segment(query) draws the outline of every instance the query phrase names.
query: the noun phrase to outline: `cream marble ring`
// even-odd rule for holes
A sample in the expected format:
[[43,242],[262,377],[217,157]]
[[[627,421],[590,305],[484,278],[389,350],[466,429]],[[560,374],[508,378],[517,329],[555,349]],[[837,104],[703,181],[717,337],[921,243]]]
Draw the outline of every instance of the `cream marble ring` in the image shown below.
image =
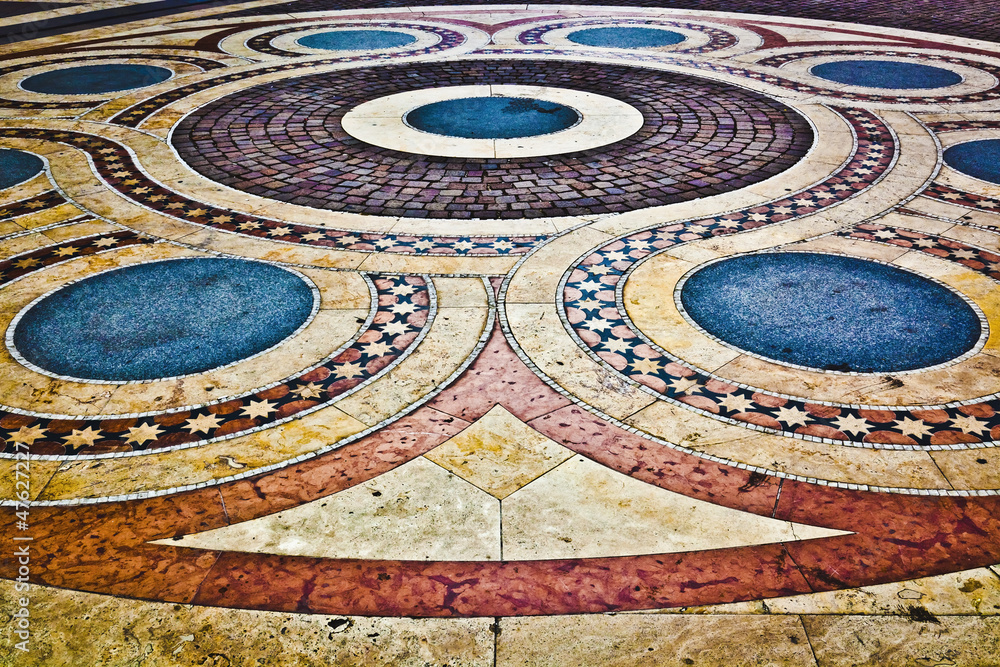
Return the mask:
[[[561,88],[508,85],[476,85],[435,88],[400,93],[379,98],[359,105],[347,113],[342,120],[343,130],[355,138],[379,147],[423,155],[466,158],[521,158],[562,154],[592,149],[626,139],[642,127],[644,119],[640,111],[628,104],[603,95]],[[434,133],[418,129],[406,121],[406,115],[428,106],[446,101],[490,97],[501,97],[537,101],[546,107],[565,106],[579,114],[579,120],[565,129],[512,138],[474,138]]]

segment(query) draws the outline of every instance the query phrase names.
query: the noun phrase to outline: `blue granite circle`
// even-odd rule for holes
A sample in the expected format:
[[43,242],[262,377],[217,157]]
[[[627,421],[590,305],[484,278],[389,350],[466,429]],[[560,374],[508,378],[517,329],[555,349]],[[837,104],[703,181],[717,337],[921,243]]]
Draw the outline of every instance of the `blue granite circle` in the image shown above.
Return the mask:
[[970,176],[995,184],[1000,184],[1000,139],[986,139],[953,145],[944,151],[943,158],[946,164],[958,171]]
[[705,266],[691,275],[681,289],[681,303],[692,319],[715,337],[734,346],[777,361],[824,370],[867,373],[898,372],[928,367],[954,359],[971,350],[981,337],[982,327],[976,312],[960,296],[940,284],[910,272],[863,259],[815,253],[766,253],[733,257]]
[[23,182],[42,172],[44,168],[44,162],[38,156],[22,151],[10,149],[0,149],[0,189],[5,189]]
[[572,42],[587,46],[613,48],[652,48],[678,44],[687,39],[683,34],[669,30],[643,27],[600,27],[579,30],[568,34],[567,39]]
[[542,135],[564,130],[580,122],[581,116],[576,110],[560,104],[529,98],[494,97],[477,97],[447,100],[418,107],[404,115],[404,121],[414,128],[435,134],[454,137],[485,139],[508,139]]
[[102,64],[58,69],[31,76],[20,83],[21,87],[28,91],[49,94],[98,94],[128,90],[149,86],[169,79],[172,75],[171,71],[162,67],[133,64]]
[[396,48],[408,45],[416,41],[416,36],[401,32],[386,30],[343,30],[311,34],[298,39],[296,43],[303,47],[327,50],[368,50]]
[[948,69],[915,63],[884,60],[846,60],[823,63],[812,67],[810,71],[814,76],[844,84],[873,88],[896,89],[931,89],[954,85],[962,81],[962,77],[957,73]]
[[121,382],[147,380],[203,372],[266,351],[297,330],[312,314],[314,296],[311,287],[295,274],[267,263],[225,258],[192,258],[142,264],[95,275],[48,295],[26,311],[14,329],[14,346],[29,363],[55,374],[84,379]]

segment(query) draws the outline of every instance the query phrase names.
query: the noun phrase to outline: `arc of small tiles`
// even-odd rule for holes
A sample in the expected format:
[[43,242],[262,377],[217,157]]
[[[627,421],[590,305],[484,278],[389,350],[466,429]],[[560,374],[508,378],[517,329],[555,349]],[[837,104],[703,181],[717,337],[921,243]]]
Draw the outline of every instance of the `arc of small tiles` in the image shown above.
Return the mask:
[[131,151],[117,142],[101,137],[77,132],[14,128],[0,129],[0,137],[36,139],[63,143],[87,152],[99,176],[117,192],[143,206],[186,222],[227,232],[280,242],[362,252],[384,252],[398,254],[495,256],[526,253],[547,236],[421,236],[386,233],[365,233],[295,224],[238,213],[190,199],[153,181],[139,168]]
[[[83,100],[63,102],[50,102],[15,100],[0,98],[0,108],[25,109],[75,109],[96,107],[103,103],[107,100]],[[130,59],[147,58],[163,61],[183,62],[194,65],[205,71],[226,67],[226,65],[213,60],[191,56],[184,56],[165,54],[136,54],[126,53],[117,57]],[[105,62],[116,56],[101,55],[99,56],[78,56],[45,61],[40,63],[27,63],[0,68],[0,76],[41,65],[70,63],[75,64],[91,61]]]
[[[0,287],[5,286],[27,275],[49,267],[69,261],[75,258],[87,256],[135,245],[151,244],[155,242],[153,238],[141,235],[130,230],[111,233],[81,237],[35,250],[16,255],[0,262]],[[76,222],[83,222],[89,218],[76,220]]]
[[706,53],[724,49],[735,45],[738,41],[735,35],[727,31],[717,28],[694,23],[682,22],[668,22],[652,20],[638,20],[618,21],[611,19],[603,20],[567,21],[552,23],[534,27],[521,33],[517,37],[518,42],[527,45],[545,45],[543,35],[554,30],[595,25],[607,25],[613,23],[617,26],[636,26],[660,28],[679,28],[700,32],[708,35],[710,39],[708,43],[698,47],[684,48],[671,51],[673,53]]
[[[340,56],[304,62],[285,63],[236,72],[179,87],[127,108],[112,117],[109,122],[129,127],[137,127],[147,118],[162,107],[199,92],[222,85],[268,74],[293,71],[301,69],[309,69],[326,65],[342,63],[374,61],[384,61],[391,58],[391,54],[366,54],[364,55]],[[442,27],[441,32],[446,32],[441,41],[436,44],[406,52],[408,56],[418,56],[434,54],[454,48],[465,42],[465,35],[456,31],[446,31]]]
[[0,437],[5,441],[1,456],[9,459],[16,451],[59,460],[148,453],[196,446],[271,428],[323,408],[383,376],[413,351],[426,334],[433,320],[435,296],[429,277],[409,275],[365,275],[372,293],[372,309],[365,323],[350,341],[318,364],[282,381],[237,397],[230,397],[199,406],[139,415],[110,415],[90,417],[40,416],[6,407],[0,410]]
[[1000,254],[943,237],[896,226],[892,226],[875,223],[863,223],[834,233],[836,236],[911,249],[959,264],[996,281],[1000,282]]
[[36,196],[22,200],[13,202],[0,207],[0,221],[9,220],[26,215],[36,213],[59,206],[64,204],[69,203],[60,193],[55,190],[48,190]]
[[967,192],[936,182],[929,185],[920,195],[929,198],[970,209],[990,212],[1000,214],[1000,199],[985,196]]
[[963,448],[1000,438],[1000,400],[993,397],[972,405],[936,406],[900,409],[839,405],[779,395],[726,382],[687,365],[649,341],[631,323],[621,302],[621,288],[638,261],[685,242],[736,232],[811,214],[862,192],[881,178],[889,169],[895,157],[895,142],[890,130],[871,111],[855,110],[843,112],[857,136],[857,149],[847,164],[821,183],[787,198],[714,218],[679,223],[626,235],[587,255],[567,272],[560,298],[568,332],[596,359],[651,393],[679,405],[720,420],[766,432],[834,443],[901,449],[934,448]]
[[[684,68],[737,76],[797,92],[853,102],[916,103],[947,102],[976,102],[1000,99],[1000,87],[995,87],[983,92],[958,95],[936,96],[904,96],[854,93],[802,83],[770,72],[762,72],[713,61],[697,61],[656,54],[623,51],[615,54],[615,59],[625,59],[637,62],[646,62],[679,66]],[[606,53],[593,50],[571,50],[558,48],[542,49],[490,48],[477,50],[475,54],[490,56],[531,55],[572,56],[599,59],[608,58]],[[984,64],[961,61],[962,65],[979,68],[992,74],[1000,80],[1000,67],[988,66]],[[841,56],[845,52],[836,52]]]
[[[275,30],[250,38],[246,42],[247,47],[257,52],[272,55],[291,57],[301,57],[306,54],[280,49],[271,45],[272,40],[282,35],[300,32],[305,29],[322,28],[347,28],[352,27],[369,29],[386,28],[404,28],[437,34],[443,42],[447,41],[453,44],[449,49],[464,42],[465,38],[461,33],[441,26],[436,26],[387,21],[373,23],[369,22],[329,22],[325,21],[321,23],[314,23]],[[424,49],[404,50],[399,51],[408,55],[414,53],[420,53]],[[381,58],[393,54],[377,54]],[[460,40],[456,41],[456,35],[461,36]]]

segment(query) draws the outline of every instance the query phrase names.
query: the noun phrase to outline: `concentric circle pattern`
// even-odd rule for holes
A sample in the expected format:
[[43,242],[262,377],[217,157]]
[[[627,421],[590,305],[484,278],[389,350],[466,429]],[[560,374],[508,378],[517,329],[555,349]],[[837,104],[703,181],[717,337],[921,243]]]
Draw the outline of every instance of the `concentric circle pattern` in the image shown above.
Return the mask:
[[679,289],[679,298],[688,315],[709,333],[727,343],[781,362],[830,371],[866,373],[892,373],[936,365],[963,355],[975,346],[982,334],[979,316],[957,294],[923,277],[885,265],[849,257],[811,253],[763,253],[726,259],[695,270]]
[[[813,142],[812,131],[803,117],[782,103],[744,89],[687,75],[617,66],[517,60],[412,65],[333,72],[291,79],[229,96],[198,109],[179,124],[171,139],[183,159],[205,177],[252,194],[318,208],[367,214],[430,218],[495,218],[516,219],[629,211],[731,191],[766,179],[798,162]],[[484,84],[542,85],[597,93],[623,101],[640,110],[647,121],[641,130],[629,138],[606,147],[543,159],[512,160],[466,159],[430,159],[371,146],[344,134],[339,121],[354,106],[386,95],[424,88]]]
[[307,321],[314,307],[313,291],[301,277],[273,265],[242,260],[198,258],[142,264],[89,277],[46,296],[22,313],[9,338],[17,354],[36,366],[56,375],[112,382],[138,381],[203,372],[262,352],[288,337]]
[[567,35],[567,39],[578,44],[589,46],[616,48],[652,48],[673,45],[683,42],[685,38],[683,34],[668,30],[654,28],[634,26],[587,28],[572,32]]
[[297,39],[296,43],[304,47],[327,50],[342,51],[397,48],[415,42],[416,38],[405,33],[387,30],[338,30],[311,34]]

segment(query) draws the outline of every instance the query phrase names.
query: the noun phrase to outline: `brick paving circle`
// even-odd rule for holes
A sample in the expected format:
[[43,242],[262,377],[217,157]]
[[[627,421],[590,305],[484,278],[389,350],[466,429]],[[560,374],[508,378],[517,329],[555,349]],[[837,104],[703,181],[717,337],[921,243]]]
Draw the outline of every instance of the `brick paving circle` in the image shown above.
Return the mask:
[[[695,199],[741,188],[778,174],[802,158],[814,140],[812,130],[802,115],[776,100],[738,87],[687,75],[630,67],[582,63],[494,60],[365,68],[304,76],[250,88],[208,104],[185,118],[172,134],[172,143],[187,163],[208,178],[251,194],[317,208],[373,215],[459,219],[509,219],[621,212]],[[619,99],[637,108],[646,120],[642,128],[630,138],[596,149],[543,158],[507,159],[436,158],[376,147],[345,134],[339,121],[353,106],[391,94],[434,87],[483,84],[540,85],[591,92]]]

